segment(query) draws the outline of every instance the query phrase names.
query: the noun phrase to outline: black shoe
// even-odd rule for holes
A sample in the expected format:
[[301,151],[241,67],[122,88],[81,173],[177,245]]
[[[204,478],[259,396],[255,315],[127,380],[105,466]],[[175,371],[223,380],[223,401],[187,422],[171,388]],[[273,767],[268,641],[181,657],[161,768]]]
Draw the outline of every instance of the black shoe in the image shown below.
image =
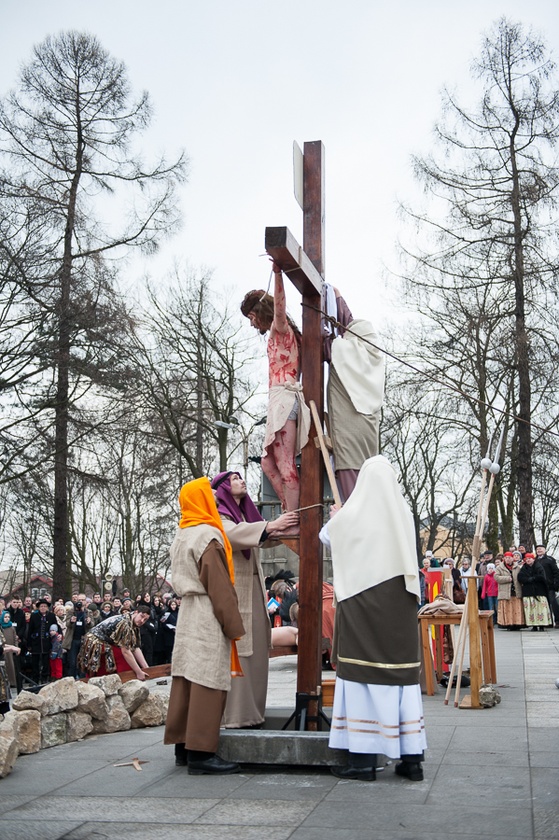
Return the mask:
[[349,764],[344,766],[334,766],[330,768],[332,774],[338,778],[343,779],[366,781],[376,781],[376,772],[375,767],[359,767]]
[[180,743],[181,744],[175,744],[175,765],[178,767],[184,767],[188,765],[187,756],[187,751],[184,744]]
[[190,760],[188,763],[188,773],[191,775],[214,774],[232,774],[240,771],[240,764],[226,761],[216,754],[204,760]]
[[407,778],[412,781],[424,781],[424,776],[422,766],[420,763],[413,763],[403,761],[396,765],[395,770],[397,775]]

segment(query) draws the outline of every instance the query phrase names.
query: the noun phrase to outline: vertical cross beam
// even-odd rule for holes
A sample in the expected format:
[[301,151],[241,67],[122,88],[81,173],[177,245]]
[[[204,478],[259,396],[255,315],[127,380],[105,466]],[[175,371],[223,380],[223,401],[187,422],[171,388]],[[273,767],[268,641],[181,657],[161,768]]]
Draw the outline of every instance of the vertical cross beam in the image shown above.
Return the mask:
[[[301,511],[299,587],[300,618],[298,652],[297,693],[314,694],[321,683],[322,611],[322,547],[318,536],[322,523],[322,506]],[[321,141],[304,143],[303,196],[304,225],[303,230],[303,250],[322,277],[324,272],[324,148]],[[321,330],[321,295],[315,288],[308,286],[303,293],[302,329],[302,380],[306,403],[314,399],[318,409],[319,417],[323,417],[323,348]],[[312,437],[301,453],[301,481],[300,504],[303,508],[323,501],[323,467],[319,449],[313,445]],[[318,700],[309,709],[309,728],[317,729],[312,719],[317,717]]]

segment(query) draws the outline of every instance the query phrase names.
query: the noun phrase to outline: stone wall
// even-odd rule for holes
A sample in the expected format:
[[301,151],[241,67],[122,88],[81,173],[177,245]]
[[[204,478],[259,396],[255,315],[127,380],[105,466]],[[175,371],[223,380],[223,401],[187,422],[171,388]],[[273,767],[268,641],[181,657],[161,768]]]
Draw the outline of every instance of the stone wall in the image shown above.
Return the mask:
[[80,740],[91,734],[109,733],[142,727],[163,725],[167,716],[168,695],[150,690],[145,683],[134,679],[123,684],[117,673],[106,676],[91,678],[87,682],[75,680],[71,677],[61,679],[44,686],[38,694],[23,690],[12,702],[11,709],[0,723],[0,779],[11,773],[18,755],[34,753],[46,748]]

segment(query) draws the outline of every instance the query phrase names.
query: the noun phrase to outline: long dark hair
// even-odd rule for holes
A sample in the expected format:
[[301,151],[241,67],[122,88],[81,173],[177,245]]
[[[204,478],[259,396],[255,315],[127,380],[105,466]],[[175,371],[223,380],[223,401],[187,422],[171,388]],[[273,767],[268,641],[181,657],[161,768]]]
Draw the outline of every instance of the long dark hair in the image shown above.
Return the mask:
[[[246,295],[241,305],[241,312],[247,317],[252,311],[256,316],[263,332],[269,331],[272,325],[274,314],[274,300],[273,296],[261,290],[253,290]],[[302,346],[302,335],[297,325],[289,315],[287,315],[287,321],[294,333],[297,342],[299,357],[301,360]]]

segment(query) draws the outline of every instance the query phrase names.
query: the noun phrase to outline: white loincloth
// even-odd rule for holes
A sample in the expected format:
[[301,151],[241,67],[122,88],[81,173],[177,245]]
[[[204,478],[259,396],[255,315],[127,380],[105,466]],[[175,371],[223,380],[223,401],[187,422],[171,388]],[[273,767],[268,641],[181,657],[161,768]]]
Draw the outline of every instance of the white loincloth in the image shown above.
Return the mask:
[[334,749],[344,749],[355,753],[382,754],[395,760],[403,755],[420,755],[427,746],[420,685],[398,686],[377,685],[344,680],[338,676],[336,682],[329,746]]
[[301,383],[284,383],[286,384],[271,387],[269,391],[269,400],[264,442],[264,456],[266,453],[266,449],[274,443],[276,434],[283,429],[297,400],[298,407],[297,433],[295,455],[299,454],[308,441],[310,428],[310,411],[305,402]]

